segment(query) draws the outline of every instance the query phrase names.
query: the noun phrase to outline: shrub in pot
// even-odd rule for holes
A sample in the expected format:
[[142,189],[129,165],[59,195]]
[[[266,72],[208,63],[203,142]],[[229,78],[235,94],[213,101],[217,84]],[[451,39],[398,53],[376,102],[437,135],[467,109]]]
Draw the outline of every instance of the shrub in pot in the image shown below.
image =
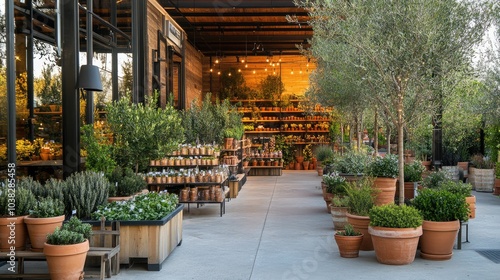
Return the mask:
[[338,172],[343,175],[360,175],[365,173],[369,164],[371,160],[371,157],[365,153],[352,151],[348,151],[343,154],[344,155],[334,156],[332,164],[334,170]]
[[368,232],[369,218],[369,211],[374,205],[374,196],[376,192],[372,187],[373,180],[369,178],[363,178],[361,180],[350,182],[346,188],[346,193],[349,198],[348,203],[349,209],[347,215],[348,223],[353,225],[353,227],[364,235],[362,244],[360,250],[368,251],[374,249],[371,241],[371,237]]
[[46,241],[47,234],[52,233],[57,227],[61,227],[65,217],[64,213],[65,207],[64,203],[60,200],[49,197],[41,198],[30,211],[30,215],[24,218],[25,223],[27,227],[31,243],[31,250],[41,252]]
[[376,206],[371,209],[369,214],[370,220],[370,225],[368,230],[371,235],[372,240],[377,259],[379,263],[397,265],[408,264],[414,261],[419,239],[422,234],[422,224],[423,220],[419,211],[411,206],[403,205],[387,204],[389,205]]
[[[32,209],[36,202],[36,199],[32,192],[27,188],[21,186],[21,181],[26,179],[21,179],[15,188],[9,187],[9,183],[6,179],[0,186],[0,251],[10,251],[10,247],[14,244],[9,244],[10,229],[9,225],[13,223],[15,224],[15,250],[25,250],[27,233],[26,227],[23,219],[29,214],[29,210]],[[14,197],[15,206],[10,200]]]
[[373,184],[373,188],[380,190],[375,199],[375,205],[382,205],[392,203],[394,203],[394,199],[396,190],[397,177],[399,173],[398,166],[398,159],[396,155],[388,154],[384,157],[376,157],[370,164],[368,170],[369,175],[375,178]]
[[[406,163],[404,166],[404,196],[405,200],[414,198],[415,191],[418,185],[417,183],[422,181],[422,175],[425,170],[425,166],[422,165],[421,161],[416,160],[410,163]],[[399,197],[399,188],[396,188],[396,193],[395,198],[398,199]]]
[[359,252],[360,248],[363,238],[363,234],[355,229],[351,224],[346,224],[343,231],[336,231],[334,237],[336,242],[339,249],[340,256],[346,258],[354,258],[359,256]]
[[450,180],[442,182],[439,186],[439,189],[443,189],[455,194],[463,195],[466,199],[466,203],[468,204],[469,208],[469,218],[475,218],[476,201],[476,197],[472,194],[472,185],[468,183],[464,183],[460,181],[458,182],[453,181],[451,180]]
[[333,196],[330,206],[331,210],[332,219],[334,226],[334,230],[343,230],[345,226],[347,223],[347,213],[348,209],[349,197],[347,196]]
[[443,183],[449,181],[451,181],[447,176],[446,172],[440,171],[432,171],[434,172],[430,172],[426,178],[422,180],[422,183],[421,183],[424,188],[437,188]]
[[85,172],[74,173],[65,180],[64,195],[66,210],[66,214],[69,215],[76,209],[76,217],[83,219],[90,217],[92,213],[96,210],[98,206],[106,204],[108,196],[110,184],[104,175],[105,174],[89,171],[83,171]]
[[80,279],[83,275],[83,270],[86,258],[86,255],[89,249],[89,240],[92,232],[92,228],[90,224],[82,223],[77,217],[73,217],[60,228],[58,228],[52,233],[47,236],[47,242],[45,243],[43,251],[46,256],[49,272],[51,276],[51,279]]
[[421,257],[426,259],[437,260],[446,260],[452,258],[452,252],[455,239],[460,226],[460,221],[467,221],[469,213],[469,208],[466,202],[465,195],[451,192],[445,189],[440,188],[436,189],[425,188],[418,191],[418,195],[413,200],[412,205],[422,213],[424,219],[423,226],[423,234],[421,238]]
[[136,194],[141,191],[147,187],[147,182],[139,175],[135,174],[131,168],[127,167],[123,168],[119,166],[114,168],[112,173],[107,177],[110,183],[109,188],[109,197],[127,197]]

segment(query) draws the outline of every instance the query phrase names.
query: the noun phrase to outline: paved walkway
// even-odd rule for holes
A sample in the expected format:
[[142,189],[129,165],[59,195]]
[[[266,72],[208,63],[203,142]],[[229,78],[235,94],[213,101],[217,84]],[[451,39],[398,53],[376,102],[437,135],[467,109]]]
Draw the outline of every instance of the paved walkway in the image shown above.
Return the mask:
[[249,177],[238,196],[226,204],[226,214],[220,217],[218,205],[214,204],[204,206],[198,209],[191,207],[191,213],[184,212],[184,222],[183,241],[165,261],[161,271],[146,271],[146,264],[136,263],[129,267],[122,267],[120,274],[111,278],[116,280],[129,279],[174,279],[234,280],[323,279],[406,279],[470,279],[495,280],[500,279],[500,265],[481,255],[475,250],[488,249],[496,250],[500,263],[500,199],[490,193],[474,193],[477,198],[476,219],[469,221],[469,243],[463,243],[462,250],[455,250],[452,259],[447,261],[430,261],[421,259],[418,255],[412,264],[400,266],[383,265],[377,262],[373,251],[369,252],[360,251],[360,258],[348,259],[340,257],[333,236],[333,224],[322,197],[320,185],[321,178],[313,171],[284,171],[283,176],[273,177]]
[[113,279],[226,279],[250,279],[255,280],[266,279],[411,279],[500,279],[500,265],[479,254],[476,250],[485,249],[497,249],[500,256],[500,199],[489,193],[474,193],[477,198],[477,208],[476,219],[469,221],[469,243],[463,243],[462,250],[455,250],[452,259],[448,261],[430,261],[421,259],[418,255],[412,264],[401,266],[382,265],[377,262],[373,252],[360,252],[360,257],[355,259],[346,259],[339,256],[337,247],[333,238],[333,224],[322,197],[320,185],[321,178],[313,171],[284,171],[283,176],[273,177],[249,177],[238,196],[226,204],[226,215],[219,217],[217,205],[207,205],[199,209],[191,208],[191,213],[185,213],[184,222],[183,242],[163,264],[162,270],[158,272],[147,271],[144,264],[135,264],[129,268],[122,268],[121,273]]

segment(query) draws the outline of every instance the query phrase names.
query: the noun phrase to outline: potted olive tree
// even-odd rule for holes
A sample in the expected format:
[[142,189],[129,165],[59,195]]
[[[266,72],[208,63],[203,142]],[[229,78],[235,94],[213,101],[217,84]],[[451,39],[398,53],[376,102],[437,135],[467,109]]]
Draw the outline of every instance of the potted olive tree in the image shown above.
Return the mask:
[[370,220],[370,225],[368,229],[371,236],[376,256],[378,262],[385,264],[400,265],[412,263],[414,260],[420,235],[422,235],[422,224],[423,220],[421,215],[418,210],[410,206],[403,205],[387,204],[389,205],[376,206],[371,209],[369,214]]
[[464,221],[468,220],[469,210],[464,194],[457,193],[453,193],[445,189],[439,188],[435,189],[427,188],[418,191],[418,195],[414,199],[412,205],[422,213],[424,221],[422,226],[423,232],[421,239],[421,257],[426,259],[435,260],[447,260],[451,258],[455,239],[460,226],[460,221]]
[[89,240],[92,232],[92,228],[90,224],[82,223],[77,217],[73,217],[60,228],[56,228],[54,232],[47,235],[47,240],[44,246],[43,252],[46,257],[50,276],[51,274],[51,279],[80,279],[83,275],[83,270],[87,253],[89,249]]

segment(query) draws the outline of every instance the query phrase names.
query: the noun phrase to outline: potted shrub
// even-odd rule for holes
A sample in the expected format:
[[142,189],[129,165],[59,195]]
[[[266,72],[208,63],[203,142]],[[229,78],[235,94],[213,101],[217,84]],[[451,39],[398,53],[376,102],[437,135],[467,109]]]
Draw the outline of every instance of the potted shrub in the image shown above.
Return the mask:
[[468,219],[469,209],[463,194],[453,193],[444,189],[435,189],[425,188],[418,191],[418,195],[414,199],[412,205],[422,213],[424,221],[422,226],[423,232],[421,239],[421,257],[426,259],[435,260],[446,260],[451,259],[454,242],[460,227],[460,221],[465,221]]
[[334,236],[336,242],[339,249],[340,256],[346,258],[354,258],[359,256],[359,252],[360,248],[363,238],[363,234],[359,231],[355,230],[353,226],[349,224],[346,224],[343,230],[336,232]]
[[333,196],[332,200],[330,205],[332,218],[334,227],[334,230],[343,230],[345,226],[347,223],[347,217],[349,198],[348,196]]
[[383,157],[376,157],[370,164],[368,168],[368,174],[374,178],[373,184],[373,188],[379,190],[376,196],[375,201],[375,205],[382,205],[392,203],[394,203],[394,199],[396,190],[397,177],[399,173],[398,166],[398,160],[397,155],[388,154]]
[[65,206],[61,200],[50,197],[43,197],[37,202],[32,210],[29,211],[30,215],[24,219],[28,232],[31,243],[31,250],[41,252],[46,241],[47,234],[52,233],[57,227],[61,227],[65,218],[64,212]]
[[308,170],[309,168],[309,164],[312,159],[312,153],[311,144],[309,144],[305,146],[303,150],[303,168],[304,170]]
[[471,184],[467,183],[459,182],[449,180],[441,183],[439,186],[440,189],[443,189],[453,193],[465,196],[466,200],[467,205],[468,203],[469,209],[469,217],[470,219],[475,218],[476,201],[476,197],[472,194],[472,188]]
[[72,217],[69,221],[60,228],[56,228],[54,232],[47,235],[47,239],[43,251],[46,257],[49,273],[51,275],[51,279],[80,279],[83,275],[83,270],[86,258],[86,255],[89,249],[89,241],[92,231],[91,224],[83,223],[76,217]]
[[402,205],[388,204],[389,205],[376,206],[371,209],[369,214],[370,220],[370,225],[368,230],[371,236],[376,256],[378,262],[385,264],[402,265],[412,263],[414,260],[418,244],[419,238],[422,234],[422,224],[423,220],[419,211],[411,206]]
[[323,195],[327,208],[328,213],[330,213],[331,209],[330,208],[330,204],[333,196],[337,195],[338,196],[342,196],[346,194],[345,188],[346,186],[346,182],[345,178],[341,176],[336,172],[332,172],[332,173],[325,175],[323,175],[323,182],[325,187],[323,190]]
[[[413,199],[419,182],[423,181],[422,180],[422,175],[425,170],[425,168],[420,161],[416,160],[411,163],[405,164],[404,167],[404,199]],[[399,190],[400,189],[396,188],[396,198],[399,198]]]
[[369,178],[362,178],[364,179],[348,183],[346,190],[347,196],[349,197],[348,204],[349,209],[346,215],[349,224],[353,225],[354,228],[363,234],[363,241],[360,250],[369,251],[373,250],[373,247],[371,237],[368,232],[369,221],[369,211],[374,205],[374,200],[375,190],[372,188],[373,180]]
[[477,154],[472,157],[471,160],[472,167],[470,169],[469,180],[473,187],[476,191],[489,192],[493,191],[495,176],[495,172],[494,165],[492,161],[484,157],[483,155]]
[[334,156],[332,163],[332,169],[340,173],[340,175],[346,177],[347,181],[357,180],[361,178],[366,172],[367,167],[371,161],[371,157],[364,153],[352,151],[349,151],[339,156]]
[[425,179],[424,178],[421,184],[423,188],[430,188],[434,189],[439,187],[442,183],[450,180],[447,176],[445,172],[441,171],[434,171],[429,173]]
[[333,149],[329,146],[323,145],[319,145],[315,150],[315,156],[317,160],[317,166],[318,176],[322,176],[323,174],[324,165],[323,164],[330,159],[332,159],[334,154]]
[[131,198],[131,196],[139,193],[147,188],[147,183],[142,176],[135,174],[131,168],[127,167],[124,168],[117,166],[108,178],[109,182],[111,183],[109,186],[108,202],[116,200],[126,200]]
[[[6,179],[0,186],[0,251],[10,251],[12,245],[17,250],[25,250],[27,233],[26,227],[23,219],[29,214],[29,210],[33,208],[36,202],[36,198],[30,190],[24,187],[20,186],[20,181],[18,181],[18,185],[14,188],[10,186]],[[10,243],[8,238],[11,234],[11,230],[10,225],[15,224],[15,230],[14,245]],[[10,200],[15,193],[15,204],[14,208]]]
[[140,194],[127,201],[119,201],[99,206],[97,210],[92,214],[93,221],[89,222],[95,227],[100,227],[100,219],[104,216],[107,221],[120,221],[121,243],[120,264],[129,264],[131,258],[147,258],[148,270],[161,270],[161,266],[163,262],[182,240],[182,236],[183,204],[179,204],[179,199],[176,194],[165,192],[150,192],[148,193]]
[[83,219],[90,218],[91,214],[96,210],[98,206],[103,205],[107,202],[110,184],[109,182],[103,174],[90,171],[84,171],[82,172],[74,173],[65,180],[64,189],[64,203],[66,207],[66,214],[69,215],[76,209],[76,217]]

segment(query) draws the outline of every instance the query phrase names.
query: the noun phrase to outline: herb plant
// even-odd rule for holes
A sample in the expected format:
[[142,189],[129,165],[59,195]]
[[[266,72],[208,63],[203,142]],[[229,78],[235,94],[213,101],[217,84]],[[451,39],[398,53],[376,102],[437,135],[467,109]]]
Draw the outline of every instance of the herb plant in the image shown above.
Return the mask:
[[65,206],[62,201],[58,199],[54,199],[50,197],[40,198],[35,205],[33,209],[29,211],[31,217],[36,218],[47,218],[60,216],[64,214]]

